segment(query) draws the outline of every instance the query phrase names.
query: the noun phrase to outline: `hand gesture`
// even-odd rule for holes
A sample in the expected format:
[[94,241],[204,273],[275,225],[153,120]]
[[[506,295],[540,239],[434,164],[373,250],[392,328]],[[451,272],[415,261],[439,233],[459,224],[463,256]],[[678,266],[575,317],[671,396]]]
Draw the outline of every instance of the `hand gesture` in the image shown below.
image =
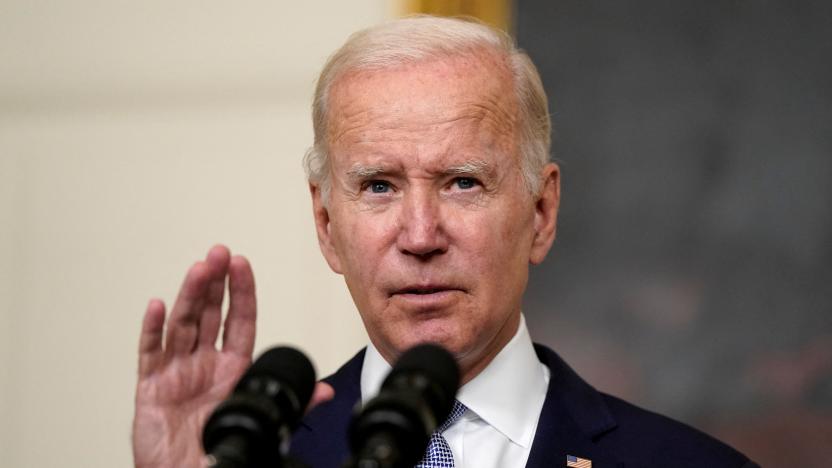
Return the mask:
[[[139,347],[139,370],[133,427],[133,451],[136,468],[156,467],[204,467],[201,435],[203,426],[210,412],[228,395],[239,378],[250,364],[255,335],[256,303],[253,273],[247,260],[240,256],[232,256],[225,246],[215,246],[209,252],[205,260],[195,263],[187,273],[165,327],[165,304],[156,298],[148,304],[143,321]],[[223,329],[222,347],[218,350],[215,346],[222,322],[222,303],[228,278],[229,306]]]

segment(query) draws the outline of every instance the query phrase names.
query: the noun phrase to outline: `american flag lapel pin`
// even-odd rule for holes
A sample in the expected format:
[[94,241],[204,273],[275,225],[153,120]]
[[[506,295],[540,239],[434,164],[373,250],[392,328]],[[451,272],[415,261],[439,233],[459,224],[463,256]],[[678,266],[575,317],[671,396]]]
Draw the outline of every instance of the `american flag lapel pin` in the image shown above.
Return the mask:
[[566,466],[570,468],[591,468],[592,464],[591,460],[578,457],[571,455],[566,455]]

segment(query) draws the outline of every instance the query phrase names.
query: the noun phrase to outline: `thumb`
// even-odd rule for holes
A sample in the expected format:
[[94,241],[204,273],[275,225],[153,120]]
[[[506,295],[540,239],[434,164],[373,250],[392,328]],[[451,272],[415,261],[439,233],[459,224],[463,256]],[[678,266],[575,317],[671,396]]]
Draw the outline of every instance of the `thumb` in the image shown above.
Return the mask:
[[333,399],[335,395],[335,391],[331,385],[322,381],[316,383],[309,405],[307,407],[306,414],[319,404],[324,403]]

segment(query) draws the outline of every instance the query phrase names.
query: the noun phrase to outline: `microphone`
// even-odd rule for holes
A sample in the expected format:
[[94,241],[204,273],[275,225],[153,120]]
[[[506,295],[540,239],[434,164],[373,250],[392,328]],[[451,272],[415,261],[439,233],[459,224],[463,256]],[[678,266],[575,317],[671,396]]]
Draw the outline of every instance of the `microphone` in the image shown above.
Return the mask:
[[291,432],[298,424],[311,397],[315,383],[315,372],[311,363],[303,353],[291,347],[277,347],[264,352],[243,375],[235,387],[230,397],[216,408],[204,426],[202,443],[209,460],[209,466],[216,468],[274,468],[284,466],[283,456],[287,451]]
[[350,466],[357,468],[411,468],[422,459],[432,434],[451,412],[460,380],[459,367],[451,354],[441,347],[431,344],[421,344],[403,353],[383,382],[379,394],[354,415],[349,428],[349,435],[353,458]]

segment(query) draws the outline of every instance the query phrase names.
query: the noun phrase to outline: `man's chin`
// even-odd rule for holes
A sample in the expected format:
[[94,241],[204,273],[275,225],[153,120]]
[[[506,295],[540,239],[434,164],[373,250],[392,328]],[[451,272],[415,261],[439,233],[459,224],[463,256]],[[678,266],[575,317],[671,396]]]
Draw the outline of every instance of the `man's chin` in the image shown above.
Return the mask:
[[464,341],[463,337],[460,333],[461,328],[452,320],[446,316],[438,316],[433,318],[420,320],[409,328],[409,332],[403,336],[404,340],[399,343],[396,350],[401,353],[417,345],[425,343],[431,343],[441,346],[453,354],[456,355],[461,352],[461,342]]

